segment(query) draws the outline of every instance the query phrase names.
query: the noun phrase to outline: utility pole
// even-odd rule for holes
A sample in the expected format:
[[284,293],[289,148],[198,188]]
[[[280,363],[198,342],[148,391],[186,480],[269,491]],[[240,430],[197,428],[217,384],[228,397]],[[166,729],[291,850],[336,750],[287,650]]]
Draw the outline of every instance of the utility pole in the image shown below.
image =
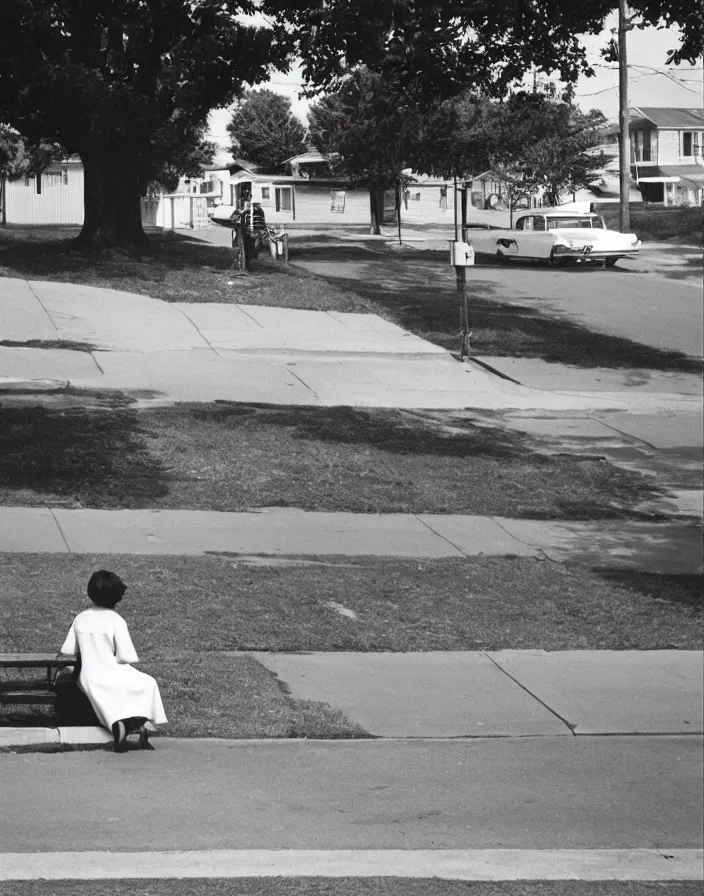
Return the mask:
[[630,27],[629,12],[627,0],[619,0],[618,41],[619,76],[619,127],[620,131],[619,152],[619,185],[620,229],[622,233],[630,233],[630,213],[629,204],[630,182],[630,146],[629,123],[628,90],[627,45],[626,35]]

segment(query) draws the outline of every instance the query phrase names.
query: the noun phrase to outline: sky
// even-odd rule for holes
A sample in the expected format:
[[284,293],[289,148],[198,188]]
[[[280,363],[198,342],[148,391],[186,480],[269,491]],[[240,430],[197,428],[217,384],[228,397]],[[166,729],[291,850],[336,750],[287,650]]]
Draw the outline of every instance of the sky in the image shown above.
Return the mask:
[[[704,108],[702,60],[695,65],[667,66],[665,61],[668,50],[678,45],[678,35],[676,29],[648,29],[629,31],[627,45],[629,69],[629,95],[630,105]],[[615,14],[607,21],[605,30],[599,36],[585,36],[583,40],[588,60],[595,68],[596,75],[591,78],[580,78],[576,86],[575,101],[585,112],[593,108],[600,109],[609,119],[618,116],[618,69],[616,63],[605,63],[598,53],[611,37],[610,28],[615,27],[617,19]],[[305,122],[309,102],[299,96],[302,86],[300,70],[296,69],[287,74],[276,73],[268,84],[259,85],[288,97],[292,102],[292,111]],[[209,123],[210,139],[224,149],[230,144],[226,128],[232,111],[224,109],[211,112]]]

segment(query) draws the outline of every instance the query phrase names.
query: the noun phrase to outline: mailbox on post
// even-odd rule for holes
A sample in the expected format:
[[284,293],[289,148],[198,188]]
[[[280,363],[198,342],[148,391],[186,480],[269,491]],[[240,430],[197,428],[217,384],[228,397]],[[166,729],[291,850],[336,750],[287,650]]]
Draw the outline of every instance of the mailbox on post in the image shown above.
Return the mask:
[[457,267],[473,266],[475,262],[475,254],[474,249],[469,243],[461,241],[454,240],[449,242],[450,248],[450,265]]

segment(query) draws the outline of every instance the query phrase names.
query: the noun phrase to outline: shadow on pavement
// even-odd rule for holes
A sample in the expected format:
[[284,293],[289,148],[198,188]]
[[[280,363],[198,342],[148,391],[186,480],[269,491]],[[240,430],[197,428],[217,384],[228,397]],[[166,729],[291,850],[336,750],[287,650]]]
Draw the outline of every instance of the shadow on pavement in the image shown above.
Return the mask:
[[[310,271],[340,287],[380,306],[404,328],[451,351],[459,347],[460,315],[454,283],[448,276],[447,259],[439,254],[415,253],[401,257],[388,253],[371,252],[359,246],[309,246],[304,243],[292,249],[293,262],[313,262]],[[586,367],[639,368],[701,374],[701,362],[679,352],[658,349],[623,338],[595,332],[565,318],[547,316],[526,303],[506,305],[487,298],[495,292],[495,284],[488,280],[472,279],[467,285],[472,334],[471,345],[475,354],[541,358],[546,361]],[[566,276],[588,274],[577,268],[563,270]],[[479,264],[477,269],[497,267],[491,264]]]

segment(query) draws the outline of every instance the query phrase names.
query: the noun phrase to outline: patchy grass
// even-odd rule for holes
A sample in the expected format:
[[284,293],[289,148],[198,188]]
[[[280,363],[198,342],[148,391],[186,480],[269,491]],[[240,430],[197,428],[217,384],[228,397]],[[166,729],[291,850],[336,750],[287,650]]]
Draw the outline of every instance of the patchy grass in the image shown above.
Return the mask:
[[[679,576],[592,570],[581,566],[522,558],[484,558],[417,560],[380,558],[304,559],[231,557],[220,555],[189,557],[6,554],[0,557],[3,621],[1,650],[50,650],[61,643],[74,615],[88,605],[84,589],[91,573],[98,568],[114,569],[129,586],[119,611],[128,621],[139,654],[150,663],[173,663],[175,657],[203,655],[235,651],[422,651],[528,649],[701,649],[704,606],[701,575]],[[339,607],[351,610],[356,618],[340,613]]]
[[632,506],[660,494],[649,479],[598,460],[530,453],[531,440],[523,434],[479,428],[461,415],[350,408],[295,408],[218,403],[148,410],[17,407],[0,408],[0,502],[10,505],[39,505],[47,503],[103,508],[176,508],[230,511],[269,506],[291,506],[308,510],[389,513],[448,513],[558,519],[647,518]]
[[50,881],[46,880],[0,883],[0,896],[564,896],[568,891],[571,896],[701,896],[701,883],[696,881],[639,882],[595,881],[535,881],[488,882],[384,877],[369,878],[273,877],[269,878],[197,879],[169,879],[155,880],[133,879],[85,881],[79,880]]
[[[701,207],[630,206],[631,229],[644,241],[666,241],[694,245],[701,245],[703,220]],[[602,214],[608,227],[616,230],[620,229],[618,204],[607,207],[601,207],[597,210]]]
[[203,302],[234,303],[355,312],[370,311],[365,301],[291,267],[277,264],[264,251],[254,263],[253,270],[244,276],[232,270],[232,253],[229,248],[208,243],[182,235],[154,230],[149,232],[151,246],[148,254],[135,255],[121,250],[107,250],[95,255],[81,253],[71,249],[70,239],[79,233],[65,228],[2,228],[0,232],[0,276],[78,283],[136,293],[171,302]]
[[[273,674],[249,655],[233,656],[182,651],[147,654],[140,649],[141,662],[139,668],[155,677],[159,683],[169,724],[162,731],[168,736],[182,737],[263,738],[295,738],[340,739],[369,736],[361,726],[351,722],[339,711],[322,702],[296,700],[288,696]],[[0,706],[0,725],[25,726],[55,725],[57,720],[50,706]]]

